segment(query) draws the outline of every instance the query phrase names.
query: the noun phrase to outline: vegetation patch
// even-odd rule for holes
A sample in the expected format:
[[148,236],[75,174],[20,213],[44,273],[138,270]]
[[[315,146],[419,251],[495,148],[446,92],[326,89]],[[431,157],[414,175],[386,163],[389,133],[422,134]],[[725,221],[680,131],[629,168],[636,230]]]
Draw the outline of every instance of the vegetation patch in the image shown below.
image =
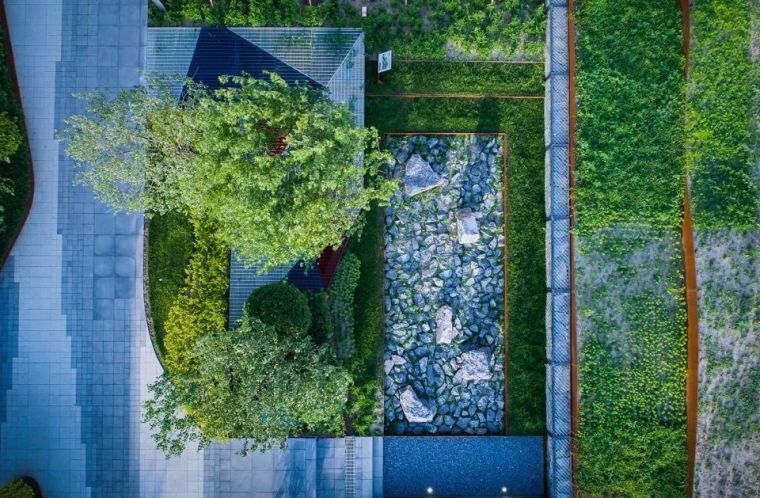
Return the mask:
[[693,10],[688,85],[688,123],[689,145],[688,163],[691,188],[694,225],[696,229],[710,229],[733,228],[738,229],[759,228],[760,193],[756,178],[752,177],[758,165],[751,146],[752,122],[760,104],[760,63],[751,60],[750,37],[750,7],[760,12],[760,6],[748,0],[725,0],[720,2],[696,1]]
[[686,343],[682,264],[679,248],[679,233],[675,230],[663,232],[609,230],[579,239],[576,261],[580,400],[577,460],[577,478],[583,496],[678,496],[685,494],[686,470],[685,405]]
[[576,283],[578,320],[579,400],[577,447],[577,486],[584,496],[684,496],[686,491],[686,417],[685,408],[686,342],[683,270],[679,233],[682,212],[685,151],[684,111],[685,107],[681,15],[677,2],[581,0],[575,13],[578,33],[576,80],[577,97],[576,230]]
[[699,308],[699,368],[697,445],[694,488],[695,496],[751,496],[760,488],[760,398],[760,338],[756,327],[760,305],[760,228],[757,168],[758,152],[758,112],[760,105],[760,3],[747,0],[727,0],[720,2],[696,1],[692,8],[691,44],[688,89],[689,174],[691,179],[692,209],[694,219]]
[[185,280],[185,270],[193,252],[193,225],[185,216],[175,212],[170,212],[163,215],[158,215],[149,220],[148,237],[147,241],[148,247],[147,268],[149,308],[154,337],[159,353],[163,356],[166,352],[164,344],[165,332],[165,323],[168,317],[170,309],[176,298],[182,291]]
[[23,479],[16,479],[9,482],[0,489],[0,498],[36,498],[36,493],[32,486]]
[[577,100],[577,155],[576,178],[577,229],[586,232],[622,224],[674,227],[679,225],[682,211],[682,177],[684,169],[684,88],[681,17],[677,2],[639,1],[583,0],[578,3],[576,16],[578,36],[576,78]]
[[13,90],[12,80],[6,60],[5,45],[1,43],[5,34],[0,27],[0,257],[8,251],[16,233],[20,230],[28,200],[31,194],[32,181],[30,159],[26,142],[23,112]]
[[[393,0],[358,3],[352,0],[326,0],[311,7],[302,0],[188,0],[162,0],[168,11],[163,13],[151,4],[149,14],[149,25],[156,26],[211,25],[220,26],[314,26],[362,28],[365,32],[367,52],[372,55],[391,48],[398,57],[424,59],[459,58],[530,60],[542,60],[545,13],[544,1],[539,0],[511,0],[496,2],[489,0],[472,0],[468,1],[440,0],[415,1]],[[368,5],[368,17],[361,17],[361,5]]]

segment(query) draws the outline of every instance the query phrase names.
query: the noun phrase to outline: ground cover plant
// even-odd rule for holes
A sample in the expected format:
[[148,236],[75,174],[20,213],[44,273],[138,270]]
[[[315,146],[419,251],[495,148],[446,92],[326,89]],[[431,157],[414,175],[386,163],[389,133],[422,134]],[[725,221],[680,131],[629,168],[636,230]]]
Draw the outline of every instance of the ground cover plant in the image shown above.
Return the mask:
[[34,490],[24,479],[16,479],[9,482],[0,489],[0,498],[35,498],[36,495]]
[[577,54],[576,81],[577,98],[576,227],[576,277],[579,366],[579,403],[577,443],[577,487],[582,496],[682,496],[686,492],[685,370],[686,352],[683,270],[679,230],[682,213],[682,180],[685,162],[683,54],[680,11],[677,2],[584,0],[576,3]]
[[[372,1],[360,4],[351,0],[327,0],[314,6],[307,5],[301,0],[217,0],[210,2],[203,0],[162,0],[168,10],[164,13],[151,4],[149,15],[150,26],[210,25],[241,26],[323,26],[361,28],[365,31],[367,54],[393,49],[397,57],[420,59],[441,59],[445,58],[482,59],[541,60],[543,53],[543,35],[545,19],[545,9],[542,0],[511,0],[496,2],[477,0],[462,2],[450,0],[428,0],[416,1],[392,0]],[[368,17],[361,17],[361,5],[368,6]]]
[[[26,145],[24,119],[22,111],[14,93],[11,77],[6,60],[5,45],[0,43],[0,256],[10,249],[10,245],[22,222],[27,201],[31,193],[31,171],[28,149]],[[0,28],[0,39],[7,35]]]
[[[545,430],[545,332],[544,328],[545,298],[544,227],[543,100],[535,100],[435,98],[406,99],[370,96],[366,101],[367,122],[382,132],[420,133],[431,132],[506,132],[508,165],[507,230],[508,258],[508,317],[507,334],[509,371],[507,375],[509,414],[508,426],[510,434],[543,434]],[[376,290],[364,304],[370,316],[381,316],[383,308],[382,293]],[[382,288],[382,276],[366,287],[373,289]],[[542,94],[542,82],[536,82],[537,86],[529,90],[530,94]],[[379,217],[371,227],[375,234],[383,213],[369,212]],[[401,87],[403,92],[415,92],[415,87]],[[435,78],[423,65],[418,69]],[[508,92],[515,84],[504,81]],[[477,86],[466,89],[474,94],[478,91]],[[373,268],[383,264],[374,259]],[[374,335],[384,333],[381,325]],[[372,250],[376,255],[381,248]]]
[[692,7],[688,96],[689,169],[695,237],[699,308],[699,369],[697,446],[694,489],[695,496],[751,496],[760,488],[760,426],[756,423],[760,417],[760,341],[756,326],[760,304],[760,220],[758,216],[758,186],[756,174],[758,155],[757,117],[760,106],[760,58],[757,42],[760,31],[760,3],[744,0],[728,0],[721,2],[696,1]]

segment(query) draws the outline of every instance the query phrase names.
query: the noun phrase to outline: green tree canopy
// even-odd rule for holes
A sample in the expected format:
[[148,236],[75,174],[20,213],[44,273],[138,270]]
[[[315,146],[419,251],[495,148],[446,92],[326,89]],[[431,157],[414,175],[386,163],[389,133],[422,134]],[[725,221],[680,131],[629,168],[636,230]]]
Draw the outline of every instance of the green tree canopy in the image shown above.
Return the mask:
[[284,442],[286,438],[304,431],[342,431],[342,415],[351,381],[349,373],[337,364],[326,348],[316,346],[306,333],[292,332],[284,334],[254,318],[244,316],[237,328],[227,332],[201,337],[189,353],[197,367],[193,372],[172,374],[171,378],[165,374],[148,387],[154,397],[145,403],[145,420],[153,430],[158,447],[171,456],[181,453],[188,442],[197,441],[202,448],[215,439],[242,438],[247,440],[245,449],[265,449]]
[[[74,116],[66,122],[67,153],[82,167],[79,182],[93,187],[97,197],[118,211],[145,211],[147,215],[176,210],[215,221],[221,238],[248,263],[274,266],[300,259],[313,260],[327,245],[336,245],[355,230],[357,213],[368,208],[371,200],[388,200],[396,183],[378,176],[379,169],[390,157],[379,150],[377,130],[356,128],[349,107],[331,102],[325,92],[301,84],[290,85],[273,73],[267,81],[246,76],[221,77],[224,87],[213,92],[200,84],[186,83],[186,98],[178,101],[165,86],[141,87],[123,91],[113,100],[100,93],[88,96],[88,114]],[[283,154],[274,153],[274,144],[282,138],[288,145]]]

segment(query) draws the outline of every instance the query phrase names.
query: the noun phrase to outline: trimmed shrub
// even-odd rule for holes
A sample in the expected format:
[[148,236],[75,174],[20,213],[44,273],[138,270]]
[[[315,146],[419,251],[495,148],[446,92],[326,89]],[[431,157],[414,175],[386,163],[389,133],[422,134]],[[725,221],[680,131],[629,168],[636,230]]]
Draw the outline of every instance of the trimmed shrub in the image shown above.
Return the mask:
[[192,371],[193,367],[189,352],[197,338],[204,335],[217,334],[225,330],[227,321],[227,307],[229,251],[216,237],[213,225],[205,221],[196,220],[193,224],[195,237],[193,247],[193,254],[187,268],[184,288],[171,307],[164,327],[165,331],[164,345],[166,350],[165,365],[172,373]]
[[292,330],[300,332],[307,332],[311,326],[312,318],[308,300],[305,295],[292,285],[288,283],[281,282],[265,286],[253,291],[246,304],[244,309],[246,313],[259,319],[266,324],[276,327],[279,331],[287,331]]

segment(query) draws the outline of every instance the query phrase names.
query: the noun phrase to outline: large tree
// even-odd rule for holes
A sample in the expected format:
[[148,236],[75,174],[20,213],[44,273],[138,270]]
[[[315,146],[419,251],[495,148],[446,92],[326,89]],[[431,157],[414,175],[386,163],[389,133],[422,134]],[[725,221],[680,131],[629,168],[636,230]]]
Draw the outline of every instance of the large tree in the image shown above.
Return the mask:
[[377,174],[389,156],[379,150],[376,130],[356,127],[349,107],[332,102],[324,91],[300,84],[289,85],[274,73],[267,79],[255,79],[248,76],[222,77],[223,87],[213,92],[198,84],[187,82],[184,99],[176,99],[165,86],[141,87],[123,91],[113,100],[101,94],[89,95],[88,114],[74,116],[66,122],[67,153],[82,167],[79,182],[93,187],[97,196],[118,211],[145,210],[147,215],[176,210],[215,221],[223,239],[249,263],[277,265],[300,259],[314,259],[327,245],[336,245],[356,228],[356,216],[374,200],[387,201],[396,183]]
[[170,377],[165,374],[148,387],[154,397],[145,403],[145,420],[152,427],[158,447],[169,455],[180,454],[188,442],[195,441],[203,448],[213,439],[246,438],[245,449],[265,449],[284,442],[286,438],[304,431],[341,432],[343,411],[351,379],[347,371],[339,366],[326,348],[316,346],[306,332],[279,330],[256,319],[245,316],[234,330],[200,338],[188,353],[195,368],[190,372],[175,373]]

